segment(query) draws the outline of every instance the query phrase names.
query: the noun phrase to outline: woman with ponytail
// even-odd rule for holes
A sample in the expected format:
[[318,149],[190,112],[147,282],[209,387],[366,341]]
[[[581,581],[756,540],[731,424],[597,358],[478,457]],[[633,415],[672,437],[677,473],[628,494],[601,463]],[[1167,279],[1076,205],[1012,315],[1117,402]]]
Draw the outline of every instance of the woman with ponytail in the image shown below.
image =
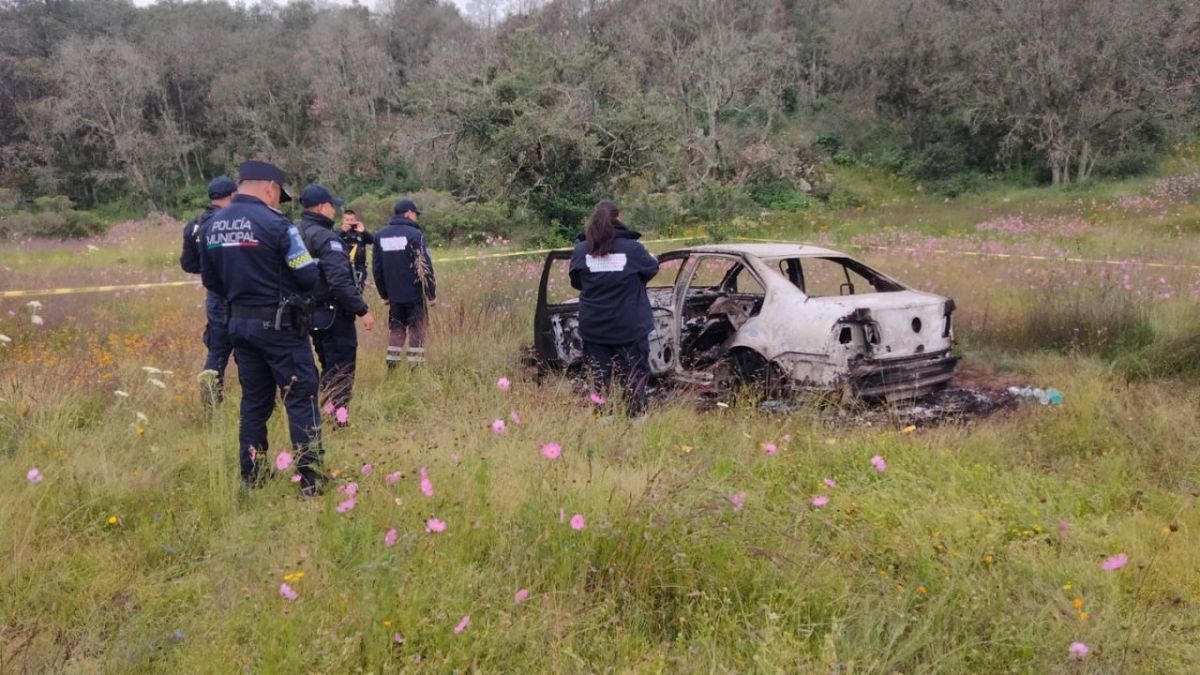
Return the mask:
[[581,292],[579,302],[579,329],[583,343],[584,354],[596,386],[607,390],[615,374],[620,375],[630,418],[643,416],[646,406],[646,384],[649,377],[649,335],[653,328],[653,321],[646,285],[659,271],[658,261],[637,241],[642,235],[628,229],[620,220],[617,206],[606,199],[598,204],[588,220],[585,232],[574,250],[570,267],[571,285]]

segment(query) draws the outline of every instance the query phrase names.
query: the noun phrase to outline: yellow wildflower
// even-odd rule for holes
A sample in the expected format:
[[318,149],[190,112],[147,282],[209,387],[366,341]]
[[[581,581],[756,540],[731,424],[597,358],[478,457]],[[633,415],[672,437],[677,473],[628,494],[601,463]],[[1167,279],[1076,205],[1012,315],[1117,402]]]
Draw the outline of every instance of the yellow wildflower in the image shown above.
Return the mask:
[[1073,600],[1073,607],[1078,610],[1083,608],[1083,599],[1078,597]]
[[284,581],[289,583],[293,583],[297,582],[304,577],[305,572],[301,571],[297,571],[292,573],[286,574],[284,577]]
[[1086,622],[1088,619],[1089,614],[1085,611],[1080,611],[1078,615],[1078,619],[1082,622]]
[[114,515],[110,515],[107,520],[107,524],[110,526],[116,526],[119,524],[119,520],[118,516]]

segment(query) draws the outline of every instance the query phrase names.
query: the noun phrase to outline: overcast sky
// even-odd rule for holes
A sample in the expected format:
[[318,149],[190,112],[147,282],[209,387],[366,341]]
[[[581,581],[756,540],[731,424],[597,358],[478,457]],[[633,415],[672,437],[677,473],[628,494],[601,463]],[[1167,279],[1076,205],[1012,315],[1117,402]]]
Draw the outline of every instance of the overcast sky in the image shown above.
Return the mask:
[[[360,4],[374,9],[378,0],[318,0],[318,3],[326,3],[338,5],[348,5]],[[449,0],[465,13],[471,0]],[[132,0],[134,5],[141,6],[145,6],[154,4],[159,0]],[[246,0],[225,0],[231,4],[249,5],[257,3]],[[275,0],[279,4],[289,4],[286,0]],[[444,2],[447,0],[440,0]]]

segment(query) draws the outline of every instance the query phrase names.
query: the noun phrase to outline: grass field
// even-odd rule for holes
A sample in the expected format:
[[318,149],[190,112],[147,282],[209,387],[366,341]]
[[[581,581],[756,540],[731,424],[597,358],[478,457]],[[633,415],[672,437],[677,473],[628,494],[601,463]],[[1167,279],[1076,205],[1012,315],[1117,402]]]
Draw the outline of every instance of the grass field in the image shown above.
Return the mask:
[[[301,502],[285,476],[250,494],[239,489],[236,472],[237,388],[210,421],[196,405],[203,292],[193,287],[103,294],[0,300],[0,510],[0,672],[348,672],[1190,673],[1200,661],[1200,516],[1199,321],[1194,310],[1200,291],[1200,168],[1186,152],[1163,177],[1070,191],[998,190],[950,202],[868,175],[863,185],[882,185],[859,210],[814,212],[732,224],[722,236],[802,239],[842,246],[911,284],[953,296],[959,307],[958,334],[969,370],[1004,382],[1057,387],[1067,396],[1063,407],[1028,406],[961,427],[865,429],[761,412],[748,393],[709,413],[680,393],[658,407],[644,424],[598,424],[591,404],[564,379],[535,384],[522,370],[541,260],[518,258],[442,265],[428,368],[385,374],[383,332],[361,333],[359,380],[348,430],[327,430],[328,467],[359,488],[353,509],[344,491]],[[125,224],[94,242],[30,244],[6,253],[0,288],[40,288],[183,279],[175,264],[176,227]],[[276,449],[286,444],[279,411],[270,427]],[[556,460],[542,454],[548,442],[563,448]],[[1092,262],[1040,261],[1037,256],[1081,258]],[[446,523],[442,532],[427,532],[430,518]],[[433,496],[418,486],[425,467]]]

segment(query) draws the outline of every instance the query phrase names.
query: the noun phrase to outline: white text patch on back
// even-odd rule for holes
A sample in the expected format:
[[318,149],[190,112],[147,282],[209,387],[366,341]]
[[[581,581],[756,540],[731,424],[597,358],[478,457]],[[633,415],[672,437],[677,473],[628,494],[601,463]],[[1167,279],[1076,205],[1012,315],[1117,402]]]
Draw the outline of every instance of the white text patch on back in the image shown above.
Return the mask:
[[622,253],[616,253],[604,256],[598,256],[586,255],[586,264],[590,272],[620,272],[625,270],[627,261],[626,254]]

